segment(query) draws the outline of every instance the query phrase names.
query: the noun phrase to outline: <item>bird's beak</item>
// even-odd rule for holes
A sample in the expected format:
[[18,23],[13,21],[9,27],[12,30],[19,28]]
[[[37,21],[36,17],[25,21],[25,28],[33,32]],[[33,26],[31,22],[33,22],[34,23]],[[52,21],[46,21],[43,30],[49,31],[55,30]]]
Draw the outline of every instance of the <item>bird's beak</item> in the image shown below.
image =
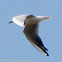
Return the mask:
[[12,21],[10,21],[9,24],[14,22]]

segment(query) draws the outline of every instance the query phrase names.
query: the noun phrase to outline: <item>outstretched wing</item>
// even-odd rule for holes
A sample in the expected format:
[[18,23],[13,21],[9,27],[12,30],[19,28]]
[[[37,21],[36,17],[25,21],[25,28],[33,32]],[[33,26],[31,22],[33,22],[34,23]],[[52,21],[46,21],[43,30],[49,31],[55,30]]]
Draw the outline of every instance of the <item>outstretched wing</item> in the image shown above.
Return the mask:
[[25,26],[24,31],[24,32],[27,31],[25,32],[30,33],[35,34],[33,33],[38,34],[39,30],[39,23],[35,24]]
[[34,24],[26,26],[25,27],[23,31],[28,40],[32,43],[32,45],[38,49],[39,51],[43,51],[47,56],[49,56],[47,52],[45,51],[48,51],[44,46],[39,36],[38,35],[39,27],[39,23],[35,24]]

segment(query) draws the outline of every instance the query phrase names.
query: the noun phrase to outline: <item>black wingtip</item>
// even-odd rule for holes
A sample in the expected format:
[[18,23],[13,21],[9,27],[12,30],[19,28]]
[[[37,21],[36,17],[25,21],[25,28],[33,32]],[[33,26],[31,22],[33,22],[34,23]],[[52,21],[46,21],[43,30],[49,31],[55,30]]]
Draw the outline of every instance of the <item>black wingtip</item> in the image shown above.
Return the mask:
[[42,47],[47,51],[49,50],[45,47]]
[[49,56],[49,54],[46,55]]

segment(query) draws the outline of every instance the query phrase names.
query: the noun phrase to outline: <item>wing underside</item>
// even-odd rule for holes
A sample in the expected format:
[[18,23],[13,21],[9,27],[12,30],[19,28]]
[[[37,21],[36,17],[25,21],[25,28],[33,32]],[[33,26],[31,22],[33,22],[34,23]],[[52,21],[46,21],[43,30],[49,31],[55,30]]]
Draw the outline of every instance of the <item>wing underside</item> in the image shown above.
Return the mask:
[[48,56],[50,55],[46,52],[48,51],[47,48],[45,48],[42,42],[42,41],[38,35],[39,25],[39,23],[35,24],[33,24],[25,27],[23,33],[24,31],[24,33],[27,38],[32,44],[35,48],[44,53]]

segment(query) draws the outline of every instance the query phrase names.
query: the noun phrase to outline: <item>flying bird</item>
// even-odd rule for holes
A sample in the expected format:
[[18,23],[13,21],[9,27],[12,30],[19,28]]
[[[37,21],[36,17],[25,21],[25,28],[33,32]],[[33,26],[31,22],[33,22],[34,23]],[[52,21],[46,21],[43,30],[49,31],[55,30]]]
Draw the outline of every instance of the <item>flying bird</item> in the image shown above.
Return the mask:
[[47,52],[48,50],[44,45],[41,39],[38,35],[39,29],[39,22],[44,21],[42,20],[50,19],[50,17],[48,16],[39,16],[31,15],[23,14],[21,15],[15,16],[11,19],[13,20],[8,23],[15,23],[20,26],[24,26],[24,30],[23,31],[26,37],[36,49],[40,50],[38,51],[45,53],[48,57],[49,55]]

